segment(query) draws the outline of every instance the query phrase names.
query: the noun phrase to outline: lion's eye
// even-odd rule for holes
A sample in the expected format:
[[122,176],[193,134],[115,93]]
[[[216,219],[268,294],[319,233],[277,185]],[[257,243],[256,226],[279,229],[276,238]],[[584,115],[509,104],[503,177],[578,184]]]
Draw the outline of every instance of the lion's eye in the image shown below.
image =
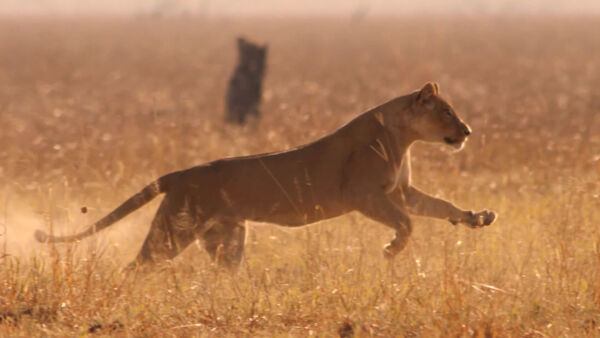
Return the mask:
[[452,115],[451,111],[449,110],[445,110],[445,112],[446,116],[451,117]]

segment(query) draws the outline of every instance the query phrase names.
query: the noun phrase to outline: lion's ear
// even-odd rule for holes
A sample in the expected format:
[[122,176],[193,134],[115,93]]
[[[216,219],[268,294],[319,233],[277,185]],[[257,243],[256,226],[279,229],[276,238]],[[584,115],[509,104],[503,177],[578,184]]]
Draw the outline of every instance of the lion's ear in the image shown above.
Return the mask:
[[437,95],[439,90],[439,86],[435,83],[431,82],[427,82],[422,88],[419,92],[418,95],[417,100],[421,103],[428,101],[432,96]]

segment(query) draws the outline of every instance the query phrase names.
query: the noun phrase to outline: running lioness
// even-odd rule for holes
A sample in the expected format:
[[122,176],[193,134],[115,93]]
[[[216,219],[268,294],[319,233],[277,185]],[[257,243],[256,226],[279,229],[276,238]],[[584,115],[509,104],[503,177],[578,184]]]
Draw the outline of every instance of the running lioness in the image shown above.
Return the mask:
[[80,240],[109,226],[145,204],[161,193],[165,194],[140,252],[130,267],[173,258],[196,239],[204,240],[206,249],[214,260],[225,266],[236,266],[242,259],[245,240],[245,221],[271,222],[290,227],[302,226],[355,211],[395,230],[395,236],[383,249],[384,257],[391,258],[405,247],[412,230],[410,214],[434,217],[476,228],[494,223],[496,213],[486,210],[475,212],[460,209],[449,202],[425,194],[411,185],[409,148],[416,141],[445,143],[457,149],[462,148],[472,130],[456,114],[453,108],[440,96],[437,83],[427,83],[418,91],[396,98],[361,115],[333,133],[311,143],[288,151],[219,160],[185,170],[170,173],[151,183],[107,215],[80,233],[70,236],[57,237],[38,230],[34,235],[39,242],[60,242]]

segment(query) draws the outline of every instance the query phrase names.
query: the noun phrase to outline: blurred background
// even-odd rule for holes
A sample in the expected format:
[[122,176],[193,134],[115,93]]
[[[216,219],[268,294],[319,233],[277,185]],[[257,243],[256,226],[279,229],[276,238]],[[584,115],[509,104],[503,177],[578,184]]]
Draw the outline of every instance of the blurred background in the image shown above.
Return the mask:
[[237,0],[218,1],[204,0],[130,0],[126,1],[112,0],[88,0],[84,1],[70,0],[45,1],[41,0],[1,0],[0,13],[12,15],[47,15],[51,14],[70,15],[92,14],[115,15],[179,14],[200,15],[275,15],[286,16],[309,15],[329,15],[340,16],[367,13],[377,15],[399,15],[431,13],[472,14],[514,14],[518,13],[541,14],[584,14],[599,13],[600,3],[594,0],[563,1],[559,0],[532,0],[528,1],[510,0],[431,0],[423,2],[383,0],[368,1],[364,0],[341,0],[321,1],[315,0],[297,1],[257,0],[253,1]]

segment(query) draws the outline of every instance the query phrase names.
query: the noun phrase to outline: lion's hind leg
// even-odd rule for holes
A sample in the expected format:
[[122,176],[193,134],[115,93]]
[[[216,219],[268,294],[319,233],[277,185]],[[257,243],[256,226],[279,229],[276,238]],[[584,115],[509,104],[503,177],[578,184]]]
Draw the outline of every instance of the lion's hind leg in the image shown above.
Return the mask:
[[184,203],[178,199],[167,195],[159,207],[153,220],[148,234],[135,260],[126,268],[131,269],[143,265],[158,263],[175,257],[196,239],[195,231],[197,227],[196,216],[192,211],[187,209],[188,203]]
[[241,263],[243,256],[246,237],[246,228],[244,224],[236,220],[230,219],[220,219],[216,220],[212,220],[208,230],[203,235],[205,247],[212,260],[220,266],[231,268],[236,268]]

